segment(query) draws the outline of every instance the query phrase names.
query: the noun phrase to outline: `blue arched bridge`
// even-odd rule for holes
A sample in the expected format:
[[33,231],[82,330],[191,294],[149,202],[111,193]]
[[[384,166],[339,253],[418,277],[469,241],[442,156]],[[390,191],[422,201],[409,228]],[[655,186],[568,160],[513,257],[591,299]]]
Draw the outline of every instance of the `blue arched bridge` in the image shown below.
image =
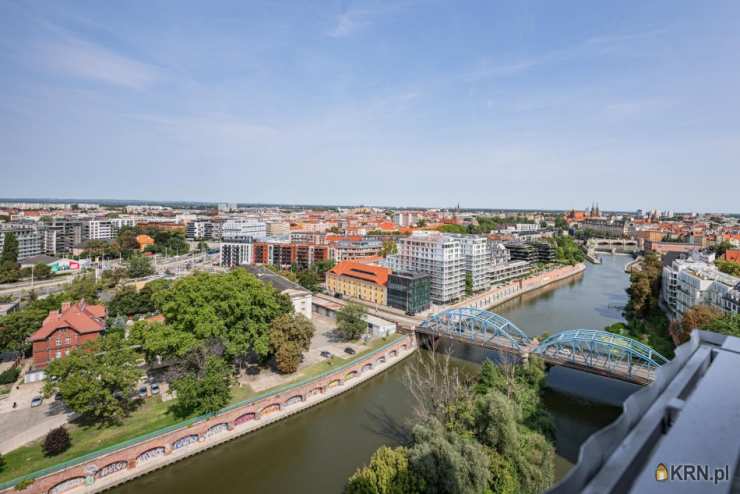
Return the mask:
[[512,355],[524,359],[533,354],[544,359],[547,364],[571,367],[640,384],[646,384],[654,379],[655,370],[668,360],[645,344],[628,337],[599,330],[583,329],[566,330],[549,337],[541,342],[528,336],[512,322],[494,312],[473,308],[453,308],[435,314],[417,326],[416,332],[434,337],[444,337]]

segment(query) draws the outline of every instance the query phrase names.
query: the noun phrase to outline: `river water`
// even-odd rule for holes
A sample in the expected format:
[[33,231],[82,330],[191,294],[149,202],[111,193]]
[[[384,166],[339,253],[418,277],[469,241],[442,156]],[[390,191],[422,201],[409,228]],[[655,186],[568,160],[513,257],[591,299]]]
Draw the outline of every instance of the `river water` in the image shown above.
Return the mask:
[[[367,463],[372,453],[381,445],[397,445],[399,440],[397,425],[410,418],[412,403],[403,384],[404,369],[413,363],[413,357],[338,397],[274,424],[117,488],[116,493],[147,494],[176,492],[181,494],[212,493],[339,493],[350,475],[360,466]],[[621,319],[621,309],[627,299],[625,289],[629,281],[623,267],[631,259],[626,256],[602,256],[603,265],[588,265],[584,274],[526,294],[492,309],[513,322],[532,337],[547,332],[552,334],[564,329],[600,329]],[[565,474],[576,460],[580,445],[590,434],[608,424],[618,416],[621,403],[637,386],[565,368],[552,368],[548,376],[548,388],[544,400],[555,421],[557,457],[556,469],[558,478]],[[454,364],[473,372],[485,355],[476,348],[456,348]]]

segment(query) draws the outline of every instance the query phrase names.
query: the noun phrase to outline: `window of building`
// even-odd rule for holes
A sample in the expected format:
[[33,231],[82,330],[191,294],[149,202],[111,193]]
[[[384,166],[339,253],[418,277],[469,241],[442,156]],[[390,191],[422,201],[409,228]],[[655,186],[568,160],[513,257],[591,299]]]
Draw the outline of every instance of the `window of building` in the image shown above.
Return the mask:
[[56,345],[57,347],[61,346],[61,337],[56,337]]

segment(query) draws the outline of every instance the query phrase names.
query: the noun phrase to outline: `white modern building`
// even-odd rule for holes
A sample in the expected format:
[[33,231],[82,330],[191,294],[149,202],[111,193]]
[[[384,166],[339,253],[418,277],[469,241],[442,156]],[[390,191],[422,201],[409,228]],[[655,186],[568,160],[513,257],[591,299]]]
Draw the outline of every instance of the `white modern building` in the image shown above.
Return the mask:
[[228,267],[234,267],[242,265],[247,265],[253,263],[253,243],[246,241],[231,241],[222,243],[220,249],[221,266]]
[[449,235],[453,238],[461,243],[464,257],[464,268],[466,277],[470,276],[472,283],[472,288],[474,292],[485,290],[490,286],[490,279],[491,257],[487,238],[478,236],[468,235]]
[[266,223],[252,219],[230,219],[223,223],[221,232],[222,238],[225,242],[237,240],[257,240],[264,239],[267,234]]
[[458,300],[464,296],[465,286],[465,260],[462,242],[450,236],[437,232],[423,232],[414,232],[411,236],[399,239],[398,244],[398,255],[394,258],[394,263],[397,270],[408,272],[420,272],[430,274],[431,278],[431,298],[434,303],[442,304]]
[[83,223],[83,239],[88,240],[111,240],[113,237],[113,228],[111,222],[107,220],[88,220]]
[[670,265],[663,268],[661,296],[665,304],[673,313],[674,317],[681,317],[689,309],[695,305],[701,304],[710,305],[726,312],[738,313],[738,299],[740,299],[740,278],[723,273],[714,266],[714,254],[707,255],[695,252],[687,258],[674,260]]

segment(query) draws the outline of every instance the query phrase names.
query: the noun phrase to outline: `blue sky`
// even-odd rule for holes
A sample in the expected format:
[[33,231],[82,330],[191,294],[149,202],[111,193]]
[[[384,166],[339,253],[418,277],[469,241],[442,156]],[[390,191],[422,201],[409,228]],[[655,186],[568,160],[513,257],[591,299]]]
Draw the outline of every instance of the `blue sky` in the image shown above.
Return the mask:
[[251,1],[1,2],[0,12],[0,197],[79,197],[257,202],[449,206],[507,208],[582,208],[598,200],[604,209],[650,208],[740,212],[740,2],[648,1],[593,2],[399,1],[389,2]]

